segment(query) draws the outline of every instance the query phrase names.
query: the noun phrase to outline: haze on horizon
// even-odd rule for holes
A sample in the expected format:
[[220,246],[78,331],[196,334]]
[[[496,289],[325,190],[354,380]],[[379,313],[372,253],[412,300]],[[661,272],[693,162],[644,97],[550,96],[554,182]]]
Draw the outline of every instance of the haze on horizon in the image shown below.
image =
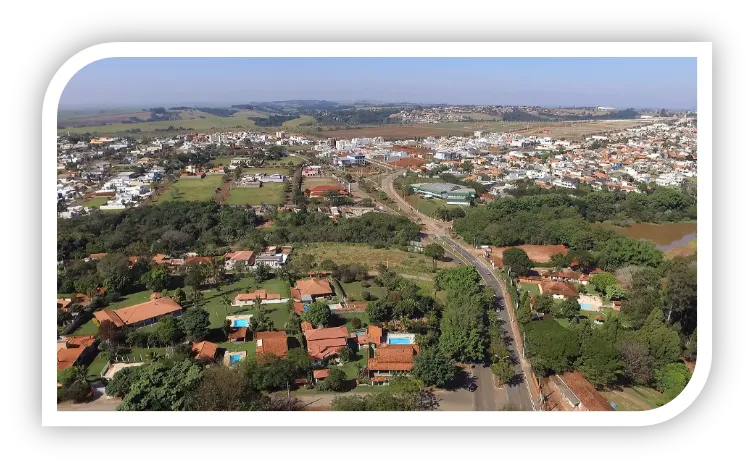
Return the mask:
[[697,105],[696,58],[112,58],[98,61],[83,68],[68,83],[61,97],[59,109],[78,109],[194,105],[229,105],[265,101],[306,100],[403,102],[468,105],[514,105],[579,107],[652,108],[695,110]]

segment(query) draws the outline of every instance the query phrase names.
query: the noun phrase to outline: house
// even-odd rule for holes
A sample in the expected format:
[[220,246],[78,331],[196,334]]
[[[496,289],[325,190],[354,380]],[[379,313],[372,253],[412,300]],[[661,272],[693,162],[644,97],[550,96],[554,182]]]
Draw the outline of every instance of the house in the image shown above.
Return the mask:
[[321,167],[319,166],[309,166],[302,169],[302,176],[305,177],[317,176],[320,172]]
[[226,271],[237,271],[241,268],[250,272],[253,268],[254,262],[254,251],[248,251],[244,250],[225,254],[225,260],[224,267]]
[[298,280],[293,288],[290,289],[291,297],[296,300],[307,302],[311,302],[315,300],[319,297],[323,297],[327,298],[333,296],[333,290],[329,280],[322,278],[311,278],[303,280]]
[[548,271],[541,272],[540,276],[546,279],[553,281],[565,281],[577,284],[585,285],[589,285],[589,276],[582,273],[567,270],[563,271],[559,271],[555,272],[547,270]]
[[231,331],[228,335],[228,342],[246,342],[247,335],[248,331],[248,327],[238,327],[240,328],[231,329]]
[[[62,298],[57,300],[57,309],[66,312],[68,312],[71,306],[75,304],[81,305],[82,307],[88,305],[91,300],[87,295],[80,293],[75,293],[69,298]],[[70,314],[74,317],[78,315],[78,312]]]
[[216,354],[218,349],[216,344],[208,341],[200,341],[192,344],[192,350],[195,354],[195,359],[203,359],[207,360],[214,361]]
[[92,253],[94,254],[90,254],[85,260],[85,261],[100,260],[106,256],[108,254],[106,253]]
[[283,265],[285,264],[289,255],[293,248],[280,248],[276,246],[272,246],[267,248],[263,254],[257,256],[254,262],[255,268],[260,265],[264,265],[273,270],[279,269]]
[[383,333],[383,328],[370,324],[365,331],[360,331],[353,334],[352,336],[356,341],[360,348],[367,348],[371,344],[379,345],[382,341]]
[[114,310],[104,309],[94,313],[96,321],[100,323],[106,320],[111,321],[117,327],[131,327],[135,328],[155,323],[163,317],[171,315],[176,317],[181,315],[182,311],[182,307],[169,297],[161,297],[150,301],[119,309]]
[[383,344],[375,347],[375,357],[368,359],[367,367],[372,385],[376,383],[381,384],[388,383],[392,376],[404,374],[412,370],[414,365],[414,359],[419,351],[418,345],[412,344]]
[[[312,359],[321,361],[337,355],[343,347],[349,346],[347,342],[349,335],[347,328],[344,326],[339,327],[304,330],[304,333],[306,341],[308,353]],[[305,327],[302,322],[302,329]]]
[[57,370],[59,371],[82,363],[96,348],[94,345],[96,339],[94,335],[81,336],[59,337],[57,344]]
[[285,358],[288,350],[286,331],[268,331],[264,332],[256,332],[256,352],[257,360],[262,360],[267,355],[271,354],[281,358]]
[[572,283],[568,282],[549,281],[545,281],[538,284],[539,292],[544,295],[547,294],[552,295],[554,299],[565,299],[568,297],[578,297],[579,295],[577,288]]
[[320,186],[315,186],[308,189],[309,193],[309,197],[321,197],[325,196],[329,192],[336,192],[340,195],[348,195],[349,191],[342,185],[318,185]]
[[594,386],[577,371],[573,371],[562,375],[556,375],[554,381],[563,399],[573,410],[582,411],[613,411],[614,409],[607,400],[596,390]]
[[329,374],[329,369],[318,369],[313,371],[313,378],[315,383],[325,379]]
[[269,301],[279,301],[281,298],[280,294],[272,294],[263,289],[259,289],[249,293],[241,293],[235,296],[233,306],[244,306],[251,305],[255,304],[256,300],[262,301],[262,303],[266,303]]

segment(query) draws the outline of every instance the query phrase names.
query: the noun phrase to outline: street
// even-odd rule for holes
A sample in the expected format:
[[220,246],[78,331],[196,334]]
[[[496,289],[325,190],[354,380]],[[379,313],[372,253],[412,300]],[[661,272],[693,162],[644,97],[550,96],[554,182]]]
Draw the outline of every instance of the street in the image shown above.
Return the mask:
[[[382,188],[405,212],[410,214],[422,223],[422,230],[450,249],[450,253],[458,256],[467,264],[472,266],[477,270],[487,286],[493,289],[497,298],[503,302],[497,309],[505,334],[515,341],[515,337],[510,323],[511,317],[510,305],[506,305],[506,291],[502,284],[495,275],[494,270],[465,247],[448,236],[446,230],[433,219],[419,212],[404,200],[395,190],[393,182],[402,173],[398,171],[387,176],[382,180]],[[520,345],[511,347],[515,358],[514,368],[520,377],[515,384],[503,386],[505,404],[516,406],[523,410],[535,410],[534,402],[528,381],[524,375],[521,356],[519,350]],[[495,395],[496,389],[493,376],[489,368],[477,366],[473,370],[473,374],[477,379],[478,388],[474,393],[474,410],[496,410],[501,408],[495,405]]]

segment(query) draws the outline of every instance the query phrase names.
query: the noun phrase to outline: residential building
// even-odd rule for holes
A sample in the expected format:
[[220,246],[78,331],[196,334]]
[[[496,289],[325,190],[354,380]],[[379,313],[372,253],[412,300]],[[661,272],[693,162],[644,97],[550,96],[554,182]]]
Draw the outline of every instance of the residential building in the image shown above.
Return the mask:
[[254,264],[254,251],[249,251],[244,250],[225,254],[225,260],[224,267],[226,271],[237,271],[241,269],[252,272]]
[[314,329],[309,329],[304,331],[305,338],[308,352],[311,358],[318,361],[323,361],[338,355],[341,350],[348,345],[347,341],[349,337],[348,329],[344,326],[339,327]]
[[367,367],[372,385],[388,383],[391,377],[408,373],[413,369],[415,356],[419,353],[419,345],[411,344],[382,344],[376,346],[374,350],[375,357],[368,359]]
[[57,343],[57,369],[58,371],[80,364],[87,359],[92,352],[97,348],[94,345],[96,341],[96,337],[92,335],[80,336],[59,337]]
[[96,321],[100,323],[106,320],[110,321],[117,327],[130,327],[135,328],[155,323],[164,316],[180,316],[183,308],[169,297],[161,297],[146,302],[123,308],[114,310],[106,309],[101,310],[94,313]]
[[607,400],[596,390],[594,386],[577,371],[573,371],[560,375],[555,375],[554,382],[560,393],[561,398],[569,405],[572,410],[583,411],[613,411],[614,409]]
[[318,298],[329,298],[334,294],[330,282],[324,278],[309,278],[311,279],[298,280],[295,285],[296,286],[290,289],[291,296],[293,299],[305,302],[312,302]]
[[287,336],[285,331],[265,331],[265,332],[256,332],[256,354],[257,360],[263,360],[265,356],[271,354],[280,358],[286,358],[288,349],[287,340]]

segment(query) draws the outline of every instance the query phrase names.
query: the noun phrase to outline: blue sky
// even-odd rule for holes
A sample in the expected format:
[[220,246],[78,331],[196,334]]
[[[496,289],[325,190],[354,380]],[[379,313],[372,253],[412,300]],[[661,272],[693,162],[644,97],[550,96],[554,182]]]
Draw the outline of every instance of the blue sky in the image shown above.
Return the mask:
[[238,104],[259,101],[302,99],[404,101],[420,103],[536,105],[543,106],[593,106],[683,109],[696,109],[696,58],[112,58],[92,63],[77,73],[65,87],[59,106],[66,109],[121,106]]

